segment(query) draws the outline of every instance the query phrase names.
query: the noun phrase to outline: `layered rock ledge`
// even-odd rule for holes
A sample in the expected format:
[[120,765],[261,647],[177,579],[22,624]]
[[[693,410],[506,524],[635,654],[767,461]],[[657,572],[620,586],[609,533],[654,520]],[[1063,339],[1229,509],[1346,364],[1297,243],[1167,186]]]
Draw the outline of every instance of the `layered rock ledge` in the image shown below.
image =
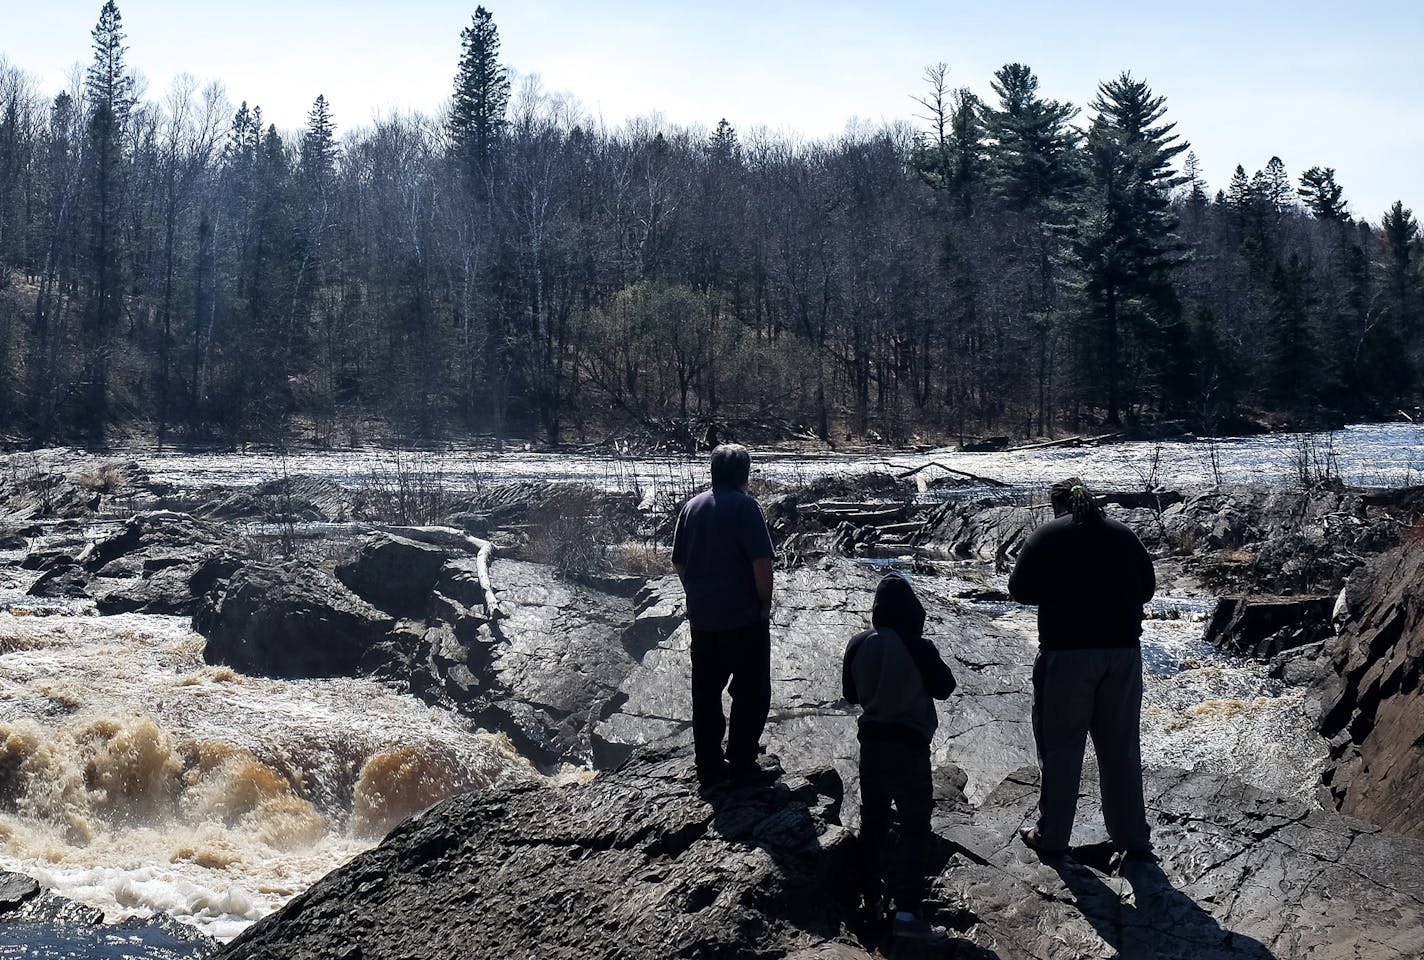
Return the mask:
[[[856,838],[842,826],[841,778],[827,769],[767,786],[698,794],[686,753],[653,752],[581,786],[497,790],[452,798],[401,824],[377,847],[328,876],[281,911],[257,923],[218,955],[225,958],[396,958],[442,956],[530,958],[861,957],[885,946],[881,929],[861,923],[854,908]],[[1147,789],[1161,864],[1114,866],[1087,824],[1071,859],[1043,863],[1013,837],[1035,803],[1035,773],[1021,770],[1008,778],[975,809],[944,775],[937,786],[929,915],[948,935],[921,956],[1051,960],[1118,956],[1186,960],[1417,957],[1424,947],[1424,845],[1299,801],[1279,801],[1226,779],[1177,771],[1152,771]]]

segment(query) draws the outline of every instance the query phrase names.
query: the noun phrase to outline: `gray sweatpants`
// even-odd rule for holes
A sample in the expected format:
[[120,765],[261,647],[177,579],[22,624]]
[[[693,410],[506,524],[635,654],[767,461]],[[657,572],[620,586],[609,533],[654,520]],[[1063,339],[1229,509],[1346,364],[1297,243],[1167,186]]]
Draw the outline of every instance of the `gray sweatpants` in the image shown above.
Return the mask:
[[1103,817],[1111,841],[1121,850],[1149,850],[1150,832],[1145,818],[1140,745],[1140,714],[1143,691],[1141,653],[1138,647],[1039,651],[1033,671],[1034,695],[1032,721],[1041,774],[1038,828],[1039,840],[1046,848],[1065,849],[1070,843],[1087,735],[1091,733],[1098,759]]

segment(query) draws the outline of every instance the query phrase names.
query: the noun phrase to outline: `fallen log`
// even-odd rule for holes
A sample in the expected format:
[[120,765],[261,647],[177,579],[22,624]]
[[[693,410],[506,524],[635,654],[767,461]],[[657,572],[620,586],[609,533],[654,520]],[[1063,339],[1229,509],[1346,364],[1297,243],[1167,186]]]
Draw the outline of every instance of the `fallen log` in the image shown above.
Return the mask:
[[1008,488],[1011,484],[992,478],[951,467],[937,461],[930,461],[920,466],[896,475],[896,479],[901,480],[911,477],[930,467],[936,467],[949,473],[966,477],[974,481],[997,487]]

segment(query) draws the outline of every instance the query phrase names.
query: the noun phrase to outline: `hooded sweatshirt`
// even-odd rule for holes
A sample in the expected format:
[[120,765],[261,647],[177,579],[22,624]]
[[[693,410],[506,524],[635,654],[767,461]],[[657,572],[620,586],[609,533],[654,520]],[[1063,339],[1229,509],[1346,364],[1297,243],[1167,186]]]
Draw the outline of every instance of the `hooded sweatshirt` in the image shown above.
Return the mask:
[[860,739],[898,739],[928,746],[937,727],[937,714],[931,699],[946,699],[957,685],[951,671],[933,644],[923,636],[925,611],[907,580],[897,572],[884,576],[877,587],[872,609],[872,629],[861,632],[850,640],[843,659],[843,686],[845,699],[864,708],[859,721]]

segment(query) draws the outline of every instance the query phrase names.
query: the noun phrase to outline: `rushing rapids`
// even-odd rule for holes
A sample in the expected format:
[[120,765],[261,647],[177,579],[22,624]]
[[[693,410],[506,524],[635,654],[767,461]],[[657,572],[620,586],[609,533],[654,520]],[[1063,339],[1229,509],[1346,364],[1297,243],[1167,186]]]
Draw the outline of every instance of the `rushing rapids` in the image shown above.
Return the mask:
[[274,682],[203,664],[200,638],[179,618],[136,615],[98,617],[81,610],[32,608],[12,603],[0,618],[0,790],[6,801],[0,819],[0,867],[32,875],[62,895],[99,907],[112,917],[160,910],[224,939],[274,909],[326,872],[377,841],[397,820],[459,790],[539,776],[502,737],[472,732],[455,717],[362,679]]

